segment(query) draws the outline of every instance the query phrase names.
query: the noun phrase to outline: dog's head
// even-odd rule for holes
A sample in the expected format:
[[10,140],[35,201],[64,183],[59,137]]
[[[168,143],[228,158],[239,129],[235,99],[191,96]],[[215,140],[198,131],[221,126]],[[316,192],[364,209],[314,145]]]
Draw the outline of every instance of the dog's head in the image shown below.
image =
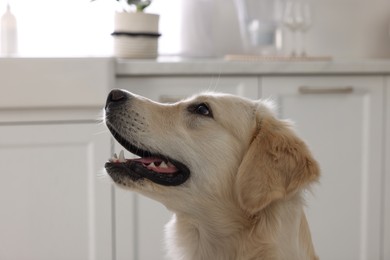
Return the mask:
[[310,154],[306,146],[294,133],[287,122],[275,118],[266,102],[254,101],[227,94],[208,94],[196,96],[173,104],[163,104],[120,90],[113,90],[108,96],[105,111],[105,121],[114,138],[127,150],[140,157],[135,159],[125,159],[122,155],[112,158],[105,166],[108,173],[117,184],[123,187],[132,189],[161,202],[173,210],[181,208],[196,200],[226,200],[235,201],[246,211],[254,214],[272,202],[295,193],[317,179],[319,175],[317,163]]

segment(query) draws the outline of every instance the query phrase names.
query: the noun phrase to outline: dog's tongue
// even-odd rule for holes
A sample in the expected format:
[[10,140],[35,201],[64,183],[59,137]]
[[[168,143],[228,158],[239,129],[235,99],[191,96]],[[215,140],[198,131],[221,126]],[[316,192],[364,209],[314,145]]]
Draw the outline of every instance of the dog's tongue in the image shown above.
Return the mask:
[[134,159],[134,161],[140,162],[144,164],[158,163],[157,162],[159,163],[163,161],[161,158],[155,157],[144,157],[146,158],[142,158]]
[[135,159],[132,161],[136,161],[141,163],[147,168],[158,173],[166,173],[168,174],[177,172],[178,170],[172,163],[168,162],[166,162],[160,158],[156,157],[148,157],[144,158]]

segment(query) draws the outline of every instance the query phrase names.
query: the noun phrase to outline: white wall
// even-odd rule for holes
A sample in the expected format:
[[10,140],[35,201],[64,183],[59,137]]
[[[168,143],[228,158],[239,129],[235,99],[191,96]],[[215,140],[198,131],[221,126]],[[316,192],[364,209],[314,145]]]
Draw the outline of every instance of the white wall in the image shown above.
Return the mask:
[[[112,54],[111,48],[112,16],[114,9],[111,5],[115,0],[99,0],[93,3],[88,0],[69,0],[65,2],[57,0],[12,0],[11,3],[18,19],[19,25],[19,50],[24,54],[36,56],[91,55]],[[390,58],[390,38],[389,34],[390,16],[390,0],[311,0],[314,5],[314,23],[307,37],[307,45],[308,53],[314,55],[331,55],[337,58]],[[161,13],[161,25],[160,29],[163,35],[160,41],[160,49],[162,54],[189,53],[188,48],[196,47],[210,56],[221,56],[228,54],[241,53],[240,35],[233,0],[155,0],[148,11]],[[193,16],[198,17],[197,27],[186,22],[190,15],[184,11],[183,6],[192,4]],[[203,21],[205,28],[209,29],[210,33],[206,40],[197,30]],[[0,0],[0,13],[4,12],[5,0]],[[205,16],[207,12],[212,15],[212,19],[207,20]],[[202,7],[208,7],[208,12],[202,11]],[[185,33],[193,36],[188,38]]]
[[[314,55],[331,55],[336,58],[390,58],[390,36],[389,32],[390,20],[390,0],[312,0],[313,6],[313,24],[306,38],[306,46],[309,54]],[[213,9],[215,17],[213,35],[209,36],[215,38],[214,55],[220,55],[237,52],[240,52],[239,34],[235,12],[233,5],[233,0],[214,0],[217,7]],[[285,37],[286,45],[291,45],[290,35],[286,33]],[[191,2],[211,2],[213,1],[195,0],[181,0]],[[204,20],[200,15],[199,22]],[[192,39],[196,39],[196,37],[188,37]],[[198,9],[193,10],[200,13]],[[203,45],[207,44],[203,41]]]
[[313,27],[308,36],[308,48],[312,53],[331,54],[337,57],[356,58],[366,57],[375,58],[390,57],[390,37],[389,33],[390,17],[390,0],[315,0],[315,13],[316,15]]

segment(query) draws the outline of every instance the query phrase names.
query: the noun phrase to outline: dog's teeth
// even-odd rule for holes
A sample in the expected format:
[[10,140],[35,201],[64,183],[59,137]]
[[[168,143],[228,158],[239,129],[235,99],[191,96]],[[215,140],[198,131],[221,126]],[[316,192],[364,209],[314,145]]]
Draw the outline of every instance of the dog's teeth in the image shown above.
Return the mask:
[[160,168],[168,168],[168,166],[164,161],[160,163],[162,164],[159,165]]
[[123,163],[123,162],[127,161],[126,160],[124,156],[124,152],[122,149],[119,155],[119,159],[118,157],[119,162]]
[[148,165],[148,167],[155,168],[156,168],[156,166],[153,161],[152,163]]
[[175,167],[172,163],[169,162],[168,161],[167,166],[171,168],[174,167]]
[[116,162],[118,159],[117,155],[115,152],[109,160],[111,162]]

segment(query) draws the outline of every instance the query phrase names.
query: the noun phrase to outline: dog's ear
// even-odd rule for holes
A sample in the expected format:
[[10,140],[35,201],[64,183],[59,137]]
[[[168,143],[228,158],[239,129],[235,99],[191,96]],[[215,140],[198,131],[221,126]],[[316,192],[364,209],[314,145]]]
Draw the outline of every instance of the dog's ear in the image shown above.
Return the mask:
[[313,158],[305,143],[300,139],[296,135],[291,128],[291,123],[277,119],[270,113],[261,109],[264,111],[258,111],[257,119],[257,128],[250,146],[243,159],[239,168],[236,183],[236,189],[240,206],[250,214],[255,214],[274,201],[282,199],[287,197],[306,187],[310,183],[316,181],[319,177],[319,168],[317,163]]

